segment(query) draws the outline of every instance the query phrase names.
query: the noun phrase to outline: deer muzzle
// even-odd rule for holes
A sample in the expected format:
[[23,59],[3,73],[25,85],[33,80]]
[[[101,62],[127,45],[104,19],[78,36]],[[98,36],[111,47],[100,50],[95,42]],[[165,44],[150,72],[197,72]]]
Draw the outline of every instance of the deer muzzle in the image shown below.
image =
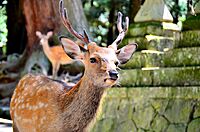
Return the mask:
[[109,73],[110,79],[113,80],[117,80],[118,78],[118,73],[119,75],[118,71],[114,70],[110,70]]

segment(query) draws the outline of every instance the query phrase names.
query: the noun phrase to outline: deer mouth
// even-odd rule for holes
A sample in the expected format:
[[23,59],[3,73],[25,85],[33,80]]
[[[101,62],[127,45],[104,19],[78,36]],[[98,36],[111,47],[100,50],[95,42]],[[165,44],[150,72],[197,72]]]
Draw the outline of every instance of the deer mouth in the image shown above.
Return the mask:
[[105,81],[103,82],[110,83],[114,83],[119,79],[115,78],[107,78],[103,80]]

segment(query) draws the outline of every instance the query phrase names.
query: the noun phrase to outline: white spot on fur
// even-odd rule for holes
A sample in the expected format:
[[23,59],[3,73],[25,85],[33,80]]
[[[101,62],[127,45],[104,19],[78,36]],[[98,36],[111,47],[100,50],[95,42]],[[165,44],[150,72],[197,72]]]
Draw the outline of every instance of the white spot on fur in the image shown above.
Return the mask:
[[40,101],[38,105],[40,109],[41,108],[44,107],[45,104],[41,102]]
[[33,110],[33,106],[29,106],[29,110]]
[[18,101],[18,99],[14,99],[14,100],[15,105]]
[[30,107],[29,106],[29,103],[26,103],[26,108]]
[[18,109],[21,109],[21,106],[19,104]]
[[21,107],[23,110],[25,107],[25,105],[23,103]]
[[37,110],[38,108],[37,104],[36,106],[33,106],[33,110]]

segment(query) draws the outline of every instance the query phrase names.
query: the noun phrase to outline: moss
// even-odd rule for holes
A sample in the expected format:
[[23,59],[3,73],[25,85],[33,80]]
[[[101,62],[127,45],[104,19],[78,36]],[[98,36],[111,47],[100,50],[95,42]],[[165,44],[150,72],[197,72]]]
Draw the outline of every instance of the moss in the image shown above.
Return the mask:
[[[137,127],[141,128],[150,129],[150,123],[153,119],[156,113],[155,112],[149,103],[145,101],[139,103],[137,102],[135,105],[135,112],[134,110],[132,118],[137,125]],[[138,116],[139,115],[141,116]]]
[[154,131],[161,132],[165,131],[169,124],[168,122],[164,117],[157,115],[152,122],[151,127],[152,130]]
[[183,22],[183,29],[184,31],[189,30],[195,30],[200,29],[200,14],[196,15],[198,16],[189,16],[186,21]]
[[200,85],[200,67],[190,67],[186,68],[161,68],[157,70],[141,70],[137,69],[133,70],[122,70],[121,73],[121,78],[120,80],[121,86],[131,87],[132,86],[181,86]]
[[[169,101],[167,108],[166,106],[166,111],[164,113],[165,117],[167,117],[170,122],[173,123],[179,123],[186,124],[188,122],[189,118],[189,114],[191,110],[191,102],[190,100],[186,100],[183,98],[179,99],[170,100],[170,103]],[[177,114],[174,114],[175,113]]]
[[131,24],[129,28],[135,28],[142,27],[153,26],[158,27],[162,27],[162,23],[160,22],[146,22],[140,23],[142,22],[138,23],[135,23]]
[[199,122],[200,124],[200,118],[196,118],[198,119],[192,121],[188,126],[188,132],[199,132],[200,131],[200,127]]
[[139,68],[143,67],[145,64],[145,59],[142,53],[141,55],[141,52],[137,52],[135,53],[134,53],[131,59],[125,64],[121,66],[120,67],[124,69]]
[[164,54],[155,53],[141,52],[136,52],[132,57],[126,64],[121,67],[124,69],[129,69],[147,67],[176,67],[195,66],[199,66],[200,64],[200,59],[199,52],[200,54],[200,49],[199,47],[195,47],[193,48],[183,48],[175,49],[164,52]]
[[171,124],[166,131],[167,132],[184,132],[185,130],[185,128],[184,124]]
[[177,47],[195,47],[200,46],[200,30],[195,30],[197,31],[186,31],[181,33],[180,41],[178,42]]
[[121,75],[120,82],[121,86],[129,86],[127,87],[136,86],[148,86],[152,85],[152,82],[151,71],[134,70],[133,70],[123,70],[121,71]]
[[128,120],[128,121],[123,122],[119,124],[115,130],[115,132],[136,132],[137,130],[136,126],[135,128],[133,121],[132,123],[132,120]]
[[165,68],[158,70],[153,71],[153,85],[156,86],[160,86],[158,85],[165,86],[183,86],[196,85],[200,85],[200,68],[198,67],[192,67],[188,68]]
[[133,43],[137,43],[138,45],[137,51],[139,51],[147,48],[146,47],[146,46],[148,43],[147,39],[143,37],[134,37],[136,38],[132,37],[131,38],[127,38],[117,47],[121,48],[126,45],[129,44]]
[[[94,122],[94,126],[89,130],[92,132],[100,132],[105,131],[109,132],[120,131],[137,131],[145,129],[151,131],[169,131],[167,132],[175,131],[179,132],[185,130],[190,114],[191,110],[191,104],[200,99],[200,87],[152,87],[154,88],[146,87],[139,87],[137,88],[113,88],[107,90],[105,96],[101,102],[100,110],[99,108],[97,112],[101,112],[97,118],[96,122]],[[188,127],[188,131],[199,131],[199,117],[190,121]],[[197,105],[195,111],[200,111],[200,105]],[[126,93],[126,97],[120,95],[119,92]]]

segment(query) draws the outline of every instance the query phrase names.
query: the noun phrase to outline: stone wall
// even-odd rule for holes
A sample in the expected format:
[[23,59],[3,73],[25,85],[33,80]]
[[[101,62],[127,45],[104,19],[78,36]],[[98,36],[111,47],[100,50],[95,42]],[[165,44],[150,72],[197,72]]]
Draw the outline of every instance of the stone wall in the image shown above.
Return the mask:
[[118,88],[108,89],[103,98],[99,112],[97,115],[95,124],[91,130],[93,132],[148,132],[146,131],[154,132],[152,131],[159,132],[200,132],[200,89],[197,87],[184,87],[184,89],[181,87],[153,87],[139,87],[137,88]]
[[141,24],[131,25],[128,36],[125,40],[122,46],[127,43],[137,42],[139,44],[139,48],[128,63],[122,66],[120,82],[120,88],[114,88],[108,89],[106,93],[105,93],[94,122],[90,126],[90,131],[93,132],[200,132],[200,31],[188,31],[178,32],[161,28],[158,23],[152,23],[148,24],[143,23]]

